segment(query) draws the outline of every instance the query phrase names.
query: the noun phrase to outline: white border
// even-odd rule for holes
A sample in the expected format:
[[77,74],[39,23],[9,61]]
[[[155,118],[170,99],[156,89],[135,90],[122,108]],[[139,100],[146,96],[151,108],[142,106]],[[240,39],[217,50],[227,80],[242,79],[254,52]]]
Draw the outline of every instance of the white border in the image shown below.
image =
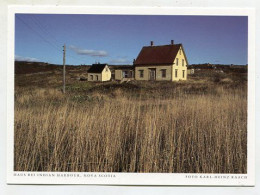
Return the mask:
[[[158,8],[146,7],[134,7],[130,8],[124,7],[102,7],[56,6],[9,6],[8,19],[8,34],[7,83],[7,155],[7,183],[12,184],[105,184],[128,185],[179,185],[224,186],[253,186],[255,183],[255,9],[213,8],[170,8],[162,7]],[[239,16],[248,16],[248,67],[248,149],[247,174],[188,174],[184,173],[178,174],[174,173],[75,173],[70,172],[69,174],[79,175],[79,177],[69,176],[58,177],[58,174],[65,174],[56,172],[43,172],[42,174],[52,173],[55,176],[37,176],[42,172],[14,172],[13,167],[14,125],[14,52],[14,13],[31,13],[82,14],[125,14],[132,15],[136,14],[143,15],[213,15],[218,16],[222,15]],[[232,176],[246,176],[248,179],[231,179]],[[28,175],[26,176],[14,176],[14,173],[18,173]],[[186,176],[197,176],[200,178],[187,179]],[[96,177],[84,177],[84,174],[86,175],[90,174],[98,176]],[[223,179],[223,176],[230,177],[227,179]],[[36,176],[27,176],[34,173]],[[217,176],[222,176],[222,178],[214,178]],[[99,178],[99,174],[103,175]],[[116,177],[108,177],[112,175]]]

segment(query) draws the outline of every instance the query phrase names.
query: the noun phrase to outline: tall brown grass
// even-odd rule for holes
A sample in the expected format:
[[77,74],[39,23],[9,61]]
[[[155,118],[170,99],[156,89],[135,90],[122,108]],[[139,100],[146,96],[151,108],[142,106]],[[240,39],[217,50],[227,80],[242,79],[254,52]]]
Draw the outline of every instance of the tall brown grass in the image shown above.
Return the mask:
[[157,94],[147,92],[132,96],[121,90],[116,90],[111,94],[93,93],[82,101],[75,101],[86,95],[71,95],[64,96],[58,89],[42,89],[38,88],[27,90],[16,88],[15,101],[15,144],[14,171],[53,171],[116,172],[159,172],[182,173],[246,173],[247,167],[247,97],[245,88],[227,88],[220,85],[214,87],[214,90],[195,94],[191,87],[184,90],[166,90]]

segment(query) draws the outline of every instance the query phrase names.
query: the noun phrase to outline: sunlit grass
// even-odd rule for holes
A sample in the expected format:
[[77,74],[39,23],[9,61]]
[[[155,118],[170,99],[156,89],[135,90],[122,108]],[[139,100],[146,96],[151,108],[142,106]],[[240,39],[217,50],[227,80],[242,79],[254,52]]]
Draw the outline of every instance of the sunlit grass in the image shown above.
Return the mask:
[[165,89],[160,89],[160,83],[154,83],[157,89],[138,89],[133,92],[126,92],[127,90],[115,89],[105,92],[98,90],[76,94],[77,88],[72,86],[65,97],[60,90],[53,88],[36,88],[26,89],[21,87],[16,88],[15,101],[15,149],[14,170],[19,171],[74,171],[123,172],[163,172],[186,173],[246,173],[247,161],[247,99],[245,87],[227,87],[220,85],[199,87],[194,84]]

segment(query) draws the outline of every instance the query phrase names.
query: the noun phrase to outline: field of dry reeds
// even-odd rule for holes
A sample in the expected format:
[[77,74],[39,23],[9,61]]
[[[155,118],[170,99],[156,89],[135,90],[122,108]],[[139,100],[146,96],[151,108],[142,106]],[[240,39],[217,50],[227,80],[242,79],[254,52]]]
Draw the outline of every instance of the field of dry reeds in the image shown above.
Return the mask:
[[[53,86],[33,86],[18,85],[25,77],[17,76],[16,80],[15,97],[15,136],[14,171],[52,171],[117,172],[206,173],[246,173],[247,167],[247,90],[246,83],[236,83],[223,77],[219,81],[209,80],[203,83],[196,80],[178,83],[158,82],[153,83],[145,82],[136,82],[121,84],[111,82],[102,84],[91,84],[85,81],[72,83],[67,87],[67,95],[62,94],[60,88]],[[54,77],[44,77],[50,80]]]

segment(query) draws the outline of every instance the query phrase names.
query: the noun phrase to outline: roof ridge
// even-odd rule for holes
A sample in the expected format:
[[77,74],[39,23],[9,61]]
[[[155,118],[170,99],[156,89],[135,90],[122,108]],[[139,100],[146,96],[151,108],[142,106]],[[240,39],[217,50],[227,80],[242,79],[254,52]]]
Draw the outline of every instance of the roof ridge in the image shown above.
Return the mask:
[[172,44],[163,45],[159,45],[147,46],[142,46],[145,47],[156,47],[169,46],[178,46],[182,45],[181,42],[180,44],[176,44],[172,45]]

